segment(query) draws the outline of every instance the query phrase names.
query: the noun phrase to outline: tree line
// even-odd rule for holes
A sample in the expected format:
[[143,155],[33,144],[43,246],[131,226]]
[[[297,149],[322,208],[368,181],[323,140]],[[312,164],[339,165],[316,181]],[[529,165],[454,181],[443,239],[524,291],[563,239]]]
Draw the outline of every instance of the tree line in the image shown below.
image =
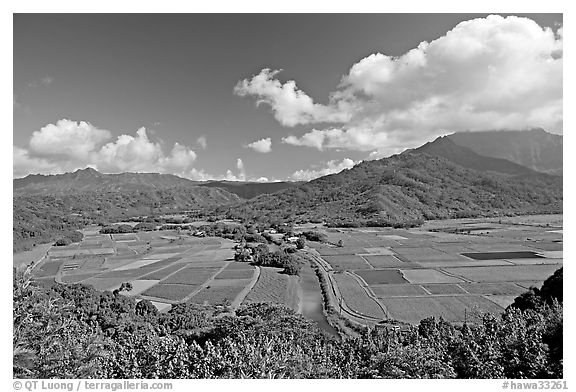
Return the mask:
[[457,326],[432,316],[403,331],[381,328],[363,328],[356,336],[343,336],[339,339],[325,334],[311,321],[287,308],[262,303],[243,306],[236,310],[224,306],[174,305],[167,313],[159,313],[148,300],[137,301],[119,292],[100,292],[82,284],[64,285],[42,288],[21,273],[15,273],[13,283],[13,377],[19,378],[377,378],[563,378],[563,365],[562,270],[560,269],[538,289],[534,289],[517,301],[500,315],[485,314],[480,323]]

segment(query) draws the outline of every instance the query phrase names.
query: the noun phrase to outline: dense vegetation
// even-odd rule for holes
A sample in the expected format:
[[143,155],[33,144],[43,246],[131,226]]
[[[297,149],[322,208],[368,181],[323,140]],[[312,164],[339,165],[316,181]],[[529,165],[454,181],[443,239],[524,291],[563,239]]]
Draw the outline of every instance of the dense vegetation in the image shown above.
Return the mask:
[[271,267],[282,268],[284,273],[290,275],[299,275],[303,263],[305,262],[297,252],[298,247],[284,247],[275,251],[271,251],[266,243],[261,243],[256,246],[247,246],[247,244],[241,244],[237,247],[236,252],[234,257],[236,261],[245,262],[249,262],[254,265],[265,267]]
[[239,201],[238,197],[220,189],[214,188],[199,187],[189,188],[175,187],[171,188],[124,191],[96,191],[72,193],[61,195],[41,195],[17,196],[13,198],[13,246],[14,252],[29,249],[36,244],[56,241],[71,231],[84,227],[89,224],[105,224],[135,216],[153,216],[165,213],[172,213],[218,205],[224,205]]
[[[300,186],[291,186],[272,195],[262,195],[244,203],[237,195],[218,188],[206,186],[164,186],[183,180],[175,176],[123,174],[119,175],[105,175],[88,171],[72,173],[60,176],[39,176],[50,179],[49,184],[37,183],[34,175],[22,179],[13,201],[13,246],[14,252],[29,249],[36,244],[55,241],[88,224],[104,224],[137,216],[155,217],[161,214],[187,212],[191,217],[240,219],[243,223],[255,223],[281,228],[281,223],[308,222],[324,222],[337,226],[379,226],[408,227],[420,225],[426,219],[436,219],[540,213],[560,213],[562,209],[562,178],[540,174],[506,177],[463,168],[445,159],[422,154],[410,153],[375,161],[367,161],[341,173],[322,177]],[[78,182],[88,189],[93,189],[93,176],[108,186],[103,190],[45,193]],[[23,195],[30,189],[42,191],[37,194]],[[154,181],[160,181],[159,187],[153,187]]]
[[72,231],[66,233],[58,240],[52,245],[57,246],[65,246],[82,241],[83,237],[82,233],[78,231]]
[[424,154],[402,154],[377,161],[365,161],[348,170],[316,179],[298,187],[289,189],[270,195],[263,195],[232,208],[219,208],[218,211],[226,211],[229,217],[248,221],[271,220],[291,222],[308,221],[325,221],[330,224],[341,226],[412,226],[420,224],[426,219],[436,219],[562,212],[562,178],[540,174],[511,177],[479,172],[456,165],[445,159]]
[[440,319],[429,318],[404,331],[384,329],[365,329],[358,336],[339,339],[326,335],[312,322],[286,308],[262,304],[249,305],[234,311],[226,307],[209,307],[189,305],[176,305],[167,313],[159,313],[148,300],[136,303],[134,299],[110,292],[99,292],[82,285],[57,285],[49,289],[34,286],[24,275],[15,272],[13,286],[13,356],[13,376],[19,378],[349,378],[562,378],[562,309],[561,296],[562,274],[561,270],[534,294],[543,298],[522,310],[511,305],[502,316],[485,315],[481,324],[456,327]]

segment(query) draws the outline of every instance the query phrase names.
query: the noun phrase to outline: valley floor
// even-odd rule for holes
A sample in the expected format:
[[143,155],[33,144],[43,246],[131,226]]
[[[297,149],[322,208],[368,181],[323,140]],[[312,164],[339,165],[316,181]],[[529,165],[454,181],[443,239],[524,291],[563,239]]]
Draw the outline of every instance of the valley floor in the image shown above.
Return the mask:
[[[562,266],[562,215],[548,215],[493,219],[464,219],[428,222],[418,229],[364,228],[342,229],[314,227],[328,236],[328,243],[309,242],[306,251],[321,269],[329,285],[334,304],[340,314],[356,323],[374,325],[383,322],[417,323],[428,316],[440,316],[454,323],[478,321],[483,312],[499,313],[530,286],[540,286],[545,279]],[[311,318],[328,330],[317,303],[320,288],[299,277],[282,274],[279,268],[261,267],[234,261],[234,241],[212,237],[199,238],[174,231],[159,231],[124,234],[101,235],[95,227],[83,230],[84,238],[82,242],[68,246],[39,248],[34,254],[15,255],[15,260],[46,257],[34,267],[33,274],[38,283],[50,286],[56,282],[88,284],[99,290],[114,290],[127,281],[132,284],[132,290],[122,293],[140,299],[149,299],[160,311],[166,311],[174,303],[225,304],[233,307],[254,302],[267,302],[286,306]]]
[[445,221],[430,221],[416,229],[362,228],[347,229],[321,228],[328,237],[329,244],[311,243],[315,258],[328,275],[336,293],[339,312],[354,321],[369,325],[387,321],[397,321],[414,324],[429,316],[441,317],[455,323],[479,321],[482,312],[498,313],[513,302],[514,298],[532,286],[540,287],[543,281],[563,265],[562,215],[540,215],[505,218],[462,219]]

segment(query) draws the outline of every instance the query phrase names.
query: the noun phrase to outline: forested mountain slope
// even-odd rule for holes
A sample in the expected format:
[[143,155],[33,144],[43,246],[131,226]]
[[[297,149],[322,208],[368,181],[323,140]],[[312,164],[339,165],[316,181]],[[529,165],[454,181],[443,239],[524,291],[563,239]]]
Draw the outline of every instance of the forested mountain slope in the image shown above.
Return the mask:
[[507,214],[562,213],[562,178],[538,173],[512,177],[476,171],[454,164],[446,159],[425,154],[412,153],[398,155],[375,161],[365,161],[348,170],[316,179],[298,187],[285,190],[272,195],[263,195],[228,210],[232,216],[250,220],[265,215],[275,219],[294,220],[323,220],[333,224],[349,224],[402,225],[424,219],[440,219],[456,217],[491,216]]

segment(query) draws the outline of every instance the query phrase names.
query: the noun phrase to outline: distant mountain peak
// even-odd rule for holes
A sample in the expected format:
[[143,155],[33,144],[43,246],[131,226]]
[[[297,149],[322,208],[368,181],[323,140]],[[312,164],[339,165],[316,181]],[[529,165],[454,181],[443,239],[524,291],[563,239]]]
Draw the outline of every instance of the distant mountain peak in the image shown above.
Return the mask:
[[100,172],[95,169],[91,167],[87,167],[83,169],[78,169],[73,173],[96,173],[101,174]]
[[466,132],[455,133],[447,136],[456,144],[469,149],[482,156],[504,159],[529,168],[533,170],[550,174],[561,174],[563,167],[563,136],[548,132],[540,127],[535,127],[528,130],[513,130]]
[[509,175],[521,175],[534,173],[528,168],[504,159],[488,157],[478,154],[469,148],[458,145],[448,136],[441,136],[431,142],[429,142],[418,148],[411,150],[409,154],[419,153],[423,153],[444,158],[454,163],[464,167],[480,171],[486,171],[499,173]]

